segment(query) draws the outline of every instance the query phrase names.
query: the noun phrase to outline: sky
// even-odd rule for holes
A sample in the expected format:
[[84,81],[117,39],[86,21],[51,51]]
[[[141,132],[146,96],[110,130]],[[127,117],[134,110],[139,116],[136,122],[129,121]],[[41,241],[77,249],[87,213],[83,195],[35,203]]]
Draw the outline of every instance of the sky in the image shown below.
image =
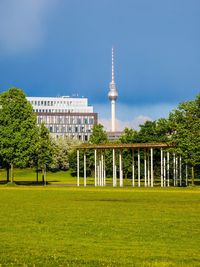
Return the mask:
[[193,99],[200,91],[200,0],[194,0],[43,0],[0,0],[0,91],[4,91],[11,87],[15,86],[23,89],[28,96],[49,96],[76,95],[88,97],[90,104],[94,106],[94,111],[99,113],[99,120],[109,131],[110,123],[110,103],[107,96],[111,79],[111,48],[115,48],[115,79],[119,96],[116,104],[117,120],[117,129],[121,130],[125,127],[131,127],[136,128],[147,120],[155,120],[162,117],[167,117],[169,112],[181,102]]

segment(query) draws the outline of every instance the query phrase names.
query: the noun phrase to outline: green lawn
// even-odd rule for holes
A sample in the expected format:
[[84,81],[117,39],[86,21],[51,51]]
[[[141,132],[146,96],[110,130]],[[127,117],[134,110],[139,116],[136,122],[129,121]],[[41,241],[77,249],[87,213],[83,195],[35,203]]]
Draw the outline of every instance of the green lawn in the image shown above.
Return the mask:
[[0,266],[122,266],[200,266],[200,190],[196,188],[166,188],[162,189],[158,188],[149,189],[127,188],[118,189],[114,188],[32,187],[21,187],[9,188],[1,185],[0,190]]

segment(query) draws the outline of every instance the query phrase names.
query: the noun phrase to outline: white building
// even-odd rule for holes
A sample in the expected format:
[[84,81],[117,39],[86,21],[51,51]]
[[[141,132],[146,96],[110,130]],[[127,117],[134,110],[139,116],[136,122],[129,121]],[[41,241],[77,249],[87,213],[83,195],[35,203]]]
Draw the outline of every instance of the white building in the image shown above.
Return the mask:
[[39,124],[43,122],[49,130],[51,134],[57,137],[66,135],[73,138],[77,138],[83,141],[88,141],[91,134],[93,125],[97,123],[97,113],[94,113],[93,106],[89,106],[87,98],[70,97],[66,96],[60,97],[27,97],[27,100],[31,103],[33,107],[33,111],[37,114],[37,123]]

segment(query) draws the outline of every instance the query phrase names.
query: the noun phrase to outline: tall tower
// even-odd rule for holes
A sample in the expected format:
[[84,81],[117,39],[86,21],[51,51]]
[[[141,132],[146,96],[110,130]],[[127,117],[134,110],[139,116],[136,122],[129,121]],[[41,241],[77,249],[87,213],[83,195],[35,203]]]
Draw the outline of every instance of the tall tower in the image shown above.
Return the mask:
[[111,81],[109,86],[110,90],[108,94],[109,99],[111,102],[111,131],[114,132],[116,131],[115,124],[115,103],[118,96],[118,94],[115,83],[114,68],[114,48],[112,48],[112,81]]

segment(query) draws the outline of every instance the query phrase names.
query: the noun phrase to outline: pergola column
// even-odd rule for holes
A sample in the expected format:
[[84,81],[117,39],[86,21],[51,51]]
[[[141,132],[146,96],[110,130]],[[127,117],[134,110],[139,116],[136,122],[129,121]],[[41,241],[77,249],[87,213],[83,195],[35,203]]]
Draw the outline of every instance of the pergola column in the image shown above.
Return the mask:
[[163,172],[163,177],[164,181],[163,179],[164,183],[164,187],[166,187],[166,155],[165,150],[163,154],[164,159],[163,163],[164,167]]
[[97,185],[97,151],[95,148],[94,152],[95,166],[95,188]]
[[180,186],[182,186],[182,158],[180,154],[179,161],[179,176],[180,182]]
[[86,188],[86,154],[84,150],[84,185]]
[[115,149],[113,149],[113,187],[117,186],[116,185],[116,169],[115,156]]
[[167,150],[167,185],[169,188],[169,182],[170,176],[169,167],[170,167],[169,163],[170,159],[169,157],[169,153]]
[[119,166],[120,180],[120,187],[124,186],[123,185],[123,178],[122,163],[122,152],[120,148],[119,157]]
[[147,156],[146,149],[144,149],[144,173],[145,187],[147,187]]
[[80,181],[79,168],[80,170],[79,165],[80,161],[79,156],[79,150],[77,150],[77,186],[80,186]]
[[150,161],[149,152],[149,148],[147,151],[147,175],[148,183],[148,187],[150,187]]
[[138,187],[140,187],[140,150],[138,147]]
[[134,149],[132,149],[132,185],[134,188],[135,184],[135,167],[134,154]]
[[150,149],[151,153],[151,187],[153,187],[154,183],[154,177],[153,164],[153,148]]
[[161,187],[163,187],[163,150],[161,147]]
[[174,152],[173,154],[173,174],[174,186],[176,186],[176,156]]

